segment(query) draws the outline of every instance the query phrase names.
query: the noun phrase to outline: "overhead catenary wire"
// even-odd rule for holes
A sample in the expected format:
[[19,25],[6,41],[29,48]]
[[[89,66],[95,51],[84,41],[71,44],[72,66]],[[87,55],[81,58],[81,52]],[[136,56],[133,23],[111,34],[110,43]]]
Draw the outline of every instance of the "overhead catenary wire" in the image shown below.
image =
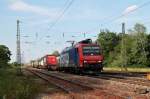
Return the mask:
[[[124,17],[129,14],[136,11],[137,10],[146,6],[150,4],[150,1],[149,1],[147,2],[146,2],[137,7],[136,9],[132,10],[129,12],[125,14],[121,14],[121,15],[114,18],[109,21],[108,21],[102,24],[109,24],[123,17]],[[141,38],[139,38],[142,45],[142,49],[144,52],[144,57],[146,57],[146,52],[144,47],[143,42]],[[124,40],[122,40],[122,45],[123,47]],[[122,52],[125,54],[126,56],[126,52]],[[124,63],[121,65],[124,66]],[[125,70],[127,70],[126,67]],[[88,30],[88,32],[89,32],[89,31]],[[124,56],[123,55],[123,57],[124,57]],[[126,64],[126,63],[125,62],[125,64]]]
[[[64,15],[69,8],[70,8],[74,1],[75,0],[67,0],[64,5],[64,6],[61,11],[60,11],[58,16],[53,22],[48,29],[48,31],[52,31],[51,30],[60,20]],[[39,39],[41,40],[44,36],[43,36]]]
[[[70,1],[72,2],[68,2],[71,0],[67,0],[64,4],[64,6],[60,12],[58,14],[58,17],[55,21],[54,19],[53,26],[61,19],[61,18],[65,13],[69,7],[70,7],[73,2],[73,0]],[[37,40],[41,40],[43,38],[44,38],[45,35],[43,36],[39,39],[38,38],[37,34],[36,36],[36,40],[34,41],[35,43],[39,41]],[[49,28],[52,28],[52,24],[51,27]],[[35,44],[33,44],[32,42],[33,45],[37,45]],[[48,44],[47,41],[46,44]],[[60,16],[59,14],[60,13]],[[49,43],[50,45],[50,42]],[[31,44],[31,43],[30,43],[30,44]]]
[[[51,24],[51,26],[49,27],[49,32],[59,21],[62,18],[66,11],[69,9],[69,7],[71,6],[74,0],[71,0],[71,1],[70,0],[67,0],[67,2],[65,3],[65,6],[61,13],[60,13],[60,15],[58,15],[58,17],[56,18],[56,20],[54,20],[54,22]],[[103,25],[103,24],[108,24],[109,23],[110,24],[112,22],[116,21],[117,20],[121,18],[127,16],[123,14],[110,20],[110,21],[108,21],[102,24]],[[137,10],[139,9],[146,6],[147,5],[150,4],[150,1],[144,3],[138,7],[135,10],[132,10],[132,11],[128,12],[128,14]],[[79,33],[89,33],[90,31],[86,31],[86,32],[79,32]],[[40,41],[44,37],[41,37]],[[70,1],[70,2],[69,1]],[[69,2],[69,3],[68,2]],[[108,17],[107,17],[108,18]],[[64,32],[63,32],[64,33]]]
[[[74,0],[71,0],[71,1],[70,0],[65,3],[65,8],[62,11],[59,16],[59,14],[55,21],[55,19],[53,23],[51,24],[51,26],[49,27],[49,32],[59,21],[63,16],[65,13],[69,8],[71,6]],[[103,24],[107,24],[115,21],[121,18],[127,16],[123,14],[114,18],[109,21],[107,21],[108,22],[102,23],[102,26]],[[128,12],[128,14],[137,10],[139,9],[146,6],[146,5],[150,4],[150,1],[146,2],[141,5],[134,10],[132,10],[132,11]],[[88,33],[88,32],[79,32],[79,33]],[[70,2],[69,1],[70,1]],[[68,2],[69,2],[69,3]],[[107,17],[108,18],[108,17]],[[64,33],[64,32],[63,32]],[[40,40],[41,40],[41,39]]]
[[[60,14],[59,16],[58,14],[58,18],[57,16],[56,20],[53,21],[53,22],[48,29],[49,29],[49,32],[52,28],[53,29],[63,16],[73,3],[74,0],[67,0],[66,4],[65,2],[65,7]],[[104,24],[108,24],[117,20],[121,18],[126,16],[127,15],[123,15],[123,14],[119,16],[112,19],[107,22],[103,23]],[[149,3],[150,5],[150,1],[148,2],[146,2],[144,3],[134,10],[128,13],[128,14],[134,12],[139,9],[148,5]],[[79,33],[88,33],[86,32],[76,32]],[[70,1],[69,3],[67,2]],[[65,33],[64,31],[63,33]],[[40,38],[39,40],[41,40]],[[108,18],[108,17],[107,16],[107,18]],[[46,36],[45,35],[45,37],[46,37]]]
[[72,5],[74,0],[71,0],[68,4],[67,6],[66,4],[66,6],[57,18],[53,23],[53,25],[52,23],[49,29],[51,30],[57,23],[63,16],[65,13],[70,7]]
[[[150,4],[150,1],[149,1],[147,2],[146,2],[142,4],[135,9],[129,12],[125,15],[126,14],[121,14],[121,15],[114,18],[108,21],[101,24],[100,26],[105,24],[106,25],[111,23],[121,18],[126,16],[128,14],[136,11],[137,10]],[[65,7],[64,9],[60,15],[58,17],[53,23],[53,25],[52,23],[49,29],[49,31],[54,27],[61,18],[69,8],[72,4],[74,0],[71,0],[67,6],[66,5],[66,9]],[[78,32],[81,33],[87,33],[92,32],[90,31],[97,29],[95,28],[88,31],[84,32]],[[107,16],[107,18],[108,18],[108,17]]]
[[117,17],[112,19],[113,20],[108,21],[108,23],[113,22],[121,18],[126,16],[127,15],[133,12],[134,12],[139,9],[145,7],[145,6],[150,4],[150,1],[149,1],[147,2],[146,2],[138,6],[136,9],[132,10],[129,12],[125,14],[121,14],[121,15]]
[[[107,25],[123,17],[124,17],[129,14],[136,11],[137,10],[143,7],[145,7],[145,6],[150,4],[150,1],[149,1],[147,2],[146,2],[141,5],[135,9],[125,14],[122,14],[114,18],[113,18],[106,22],[100,24],[98,27],[100,26],[104,26],[104,24]],[[93,28],[95,29],[92,29],[88,31],[87,31],[83,33],[88,33],[98,28]],[[109,17],[107,17],[102,20],[108,20]]]
[[[113,22],[117,20],[122,18],[123,17],[127,16],[129,14],[134,12],[139,9],[144,7],[150,4],[150,1],[146,2],[138,6],[136,9],[132,10],[129,12],[125,14],[122,14],[114,18],[113,18],[110,20],[103,23],[100,23],[102,24],[98,26],[99,29],[99,26],[104,25],[102,26],[107,25],[108,25]],[[94,28],[94,29],[89,30],[84,33],[89,33],[89,32],[94,30],[98,28]],[[110,17],[106,17],[108,18]],[[109,19],[107,19],[107,20],[108,20]]]

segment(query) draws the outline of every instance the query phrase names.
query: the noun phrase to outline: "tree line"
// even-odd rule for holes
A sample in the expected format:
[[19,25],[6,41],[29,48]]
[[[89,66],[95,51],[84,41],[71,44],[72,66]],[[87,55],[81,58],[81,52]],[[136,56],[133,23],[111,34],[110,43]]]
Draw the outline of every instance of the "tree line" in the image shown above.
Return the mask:
[[8,66],[8,62],[11,60],[10,55],[11,57],[11,53],[8,47],[4,45],[0,45],[0,68],[3,68],[4,66],[4,68]]
[[[137,23],[132,29],[128,30],[125,34],[121,33],[112,32],[108,30],[107,29],[100,32],[97,39],[98,44],[100,45],[102,50],[102,54],[104,55],[104,65],[107,66],[118,67],[116,66],[122,67],[120,66],[137,67],[150,67],[150,35],[147,31],[146,27],[144,25]],[[8,66],[8,62],[10,61],[11,52],[10,52],[9,48],[4,45],[0,45],[0,68]],[[59,56],[59,53],[60,52],[56,51],[51,54],[53,54]]]
[[146,67],[150,66],[150,35],[147,31],[146,27],[142,24],[136,23],[133,28],[127,31],[125,34],[121,33],[111,32],[108,30],[104,30],[100,32],[98,36],[97,41],[100,45],[102,50],[102,54],[104,55],[104,65],[107,66],[121,66],[138,67]]

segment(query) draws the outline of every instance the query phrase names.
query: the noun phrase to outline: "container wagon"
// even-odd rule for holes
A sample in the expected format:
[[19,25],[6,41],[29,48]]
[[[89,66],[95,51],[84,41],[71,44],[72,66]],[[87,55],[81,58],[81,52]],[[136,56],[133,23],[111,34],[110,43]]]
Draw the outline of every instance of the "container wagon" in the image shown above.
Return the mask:
[[38,63],[38,68],[43,69],[53,70],[57,70],[58,66],[57,67],[58,62],[57,61],[57,57],[54,55],[47,55],[43,57],[38,60],[39,64]]

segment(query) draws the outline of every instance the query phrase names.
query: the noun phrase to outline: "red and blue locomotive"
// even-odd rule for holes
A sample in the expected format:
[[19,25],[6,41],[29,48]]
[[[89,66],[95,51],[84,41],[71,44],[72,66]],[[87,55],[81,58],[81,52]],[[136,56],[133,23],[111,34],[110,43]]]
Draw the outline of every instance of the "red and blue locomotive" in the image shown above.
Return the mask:
[[81,71],[79,72],[86,71],[101,71],[103,68],[102,61],[103,63],[103,55],[101,53],[101,49],[99,45],[97,44],[92,43],[92,40],[91,39],[88,39],[81,41],[74,45],[63,50],[61,54],[60,53],[59,65],[59,69],[62,70]]

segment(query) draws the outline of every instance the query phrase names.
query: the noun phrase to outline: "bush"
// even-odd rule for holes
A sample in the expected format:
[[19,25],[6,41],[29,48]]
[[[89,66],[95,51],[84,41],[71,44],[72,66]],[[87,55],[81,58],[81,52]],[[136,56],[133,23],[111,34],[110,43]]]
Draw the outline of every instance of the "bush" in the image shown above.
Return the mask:
[[8,63],[10,60],[11,53],[9,49],[9,48],[4,45],[0,45],[0,68],[4,67],[5,68],[7,66],[9,66]]

